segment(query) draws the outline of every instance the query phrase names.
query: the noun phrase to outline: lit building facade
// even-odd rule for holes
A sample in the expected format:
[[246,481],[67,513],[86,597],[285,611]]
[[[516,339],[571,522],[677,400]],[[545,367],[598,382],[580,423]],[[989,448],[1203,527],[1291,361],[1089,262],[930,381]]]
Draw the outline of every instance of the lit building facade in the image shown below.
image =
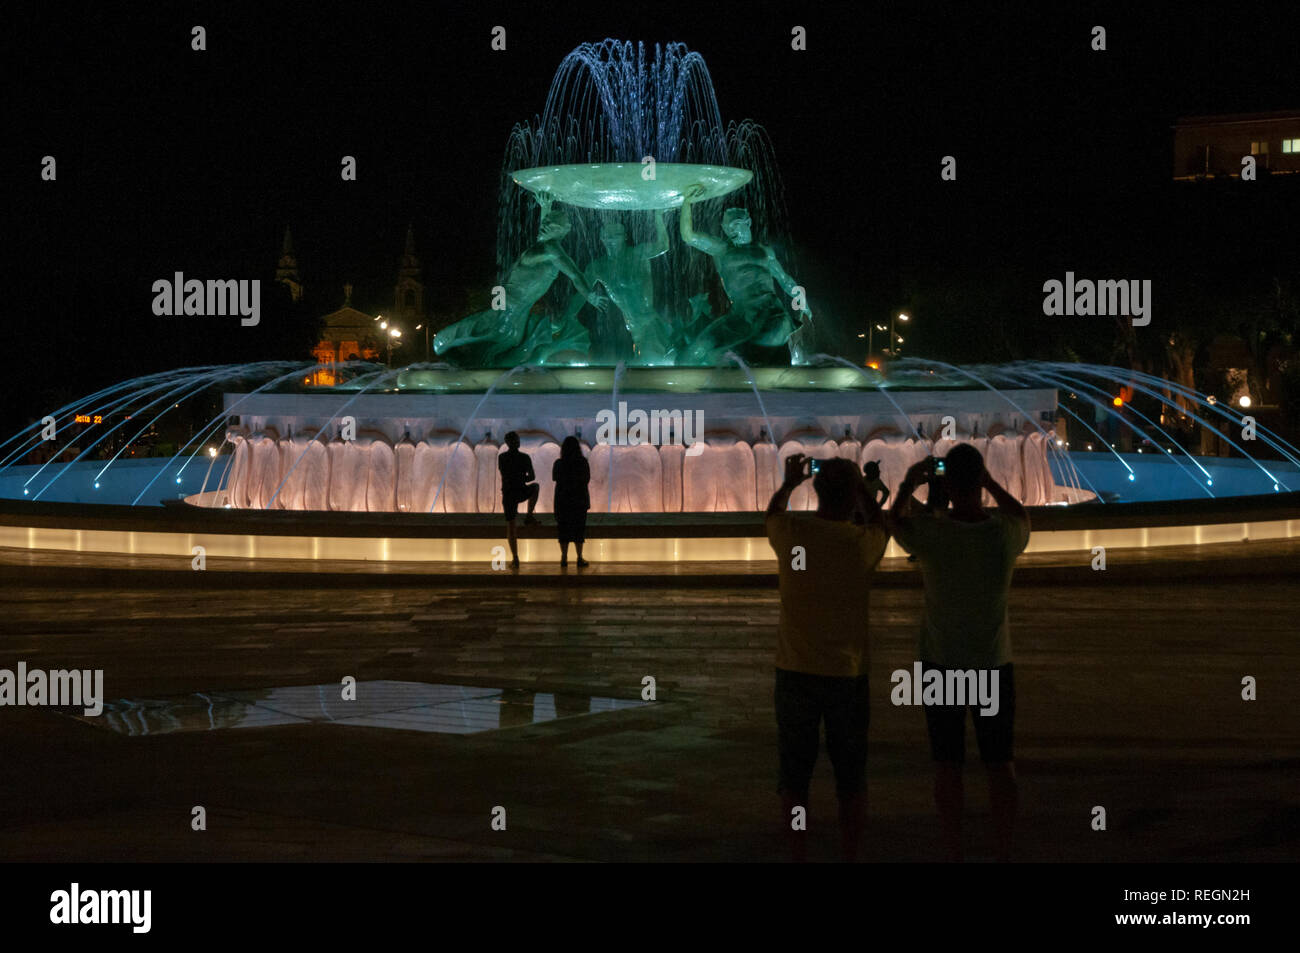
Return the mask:
[[1289,111],[1186,117],[1178,119],[1174,126],[1174,162],[1173,177],[1177,180],[1240,177],[1243,157],[1254,155],[1258,172],[1277,174],[1300,173],[1300,110]]
[[[424,331],[427,326],[421,266],[415,251],[413,227],[408,225],[403,253],[399,260],[392,307],[383,314],[383,327],[379,315],[371,315],[352,306],[352,284],[344,284],[344,301],[341,308],[324,316],[321,337],[311,351],[320,366],[304,378],[304,382],[316,386],[333,386],[339,379],[338,364],[358,360],[379,361],[386,358],[388,342],[385,326],[399,327],[406,335],[415,330]],[[276,269],[276,280],[288,286],[294,302],[302,300],[303,286],[289,228],[286,228],[281,254]],[[411,335],[412,344],[418,335]]]

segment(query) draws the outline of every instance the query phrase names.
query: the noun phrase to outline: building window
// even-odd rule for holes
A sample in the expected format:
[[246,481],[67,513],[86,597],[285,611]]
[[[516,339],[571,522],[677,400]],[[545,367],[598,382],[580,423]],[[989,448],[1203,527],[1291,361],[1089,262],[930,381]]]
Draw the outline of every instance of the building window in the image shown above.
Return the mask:
[[1300,138],[1282,139],[1282,152],[1289,154],[1300,154]]
[[1258,155],[1262,154],[1267,155],[1269,151],[1267,141],[1251,141],[1251,155]]

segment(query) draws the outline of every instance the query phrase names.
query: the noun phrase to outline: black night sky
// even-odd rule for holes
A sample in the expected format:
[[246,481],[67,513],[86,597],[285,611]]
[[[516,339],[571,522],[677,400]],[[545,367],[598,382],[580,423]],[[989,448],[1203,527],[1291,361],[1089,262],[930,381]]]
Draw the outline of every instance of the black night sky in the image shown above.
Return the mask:
[[[1067,270],[1156,279],[1156,309],[1216,267],[1229,276],[1296,258],[1296,187],[1247,203],[1214,201],[1214,214],[1187,210],[1171,179],[1172,121],[1180,115],[1293,108],[1300,103],[1296,35],[1264,8],[1180,6],[1175,15],[1082,5],[997,5],[988,11],[917,4],[898,11],[855,4],[655,4],[582,7],[576,4],[294,7],[257,14],[220,4],[183,4],[126,12],[104,6],[65,14],[47,9],[12,26],[28,57],[9,102],[7,310],[11,356],[5,415],[17,423],[39,415],[46,398],[188,363],[308,356],[269,321],[252,331],[227,318],[153,318],[151,282],[179,270],[196,277],[261,277],[268,288],[285,226],[291,225],[310,307],[321,315],[341,305],[343,283],[355,284],[354,304],[373,313],[388,306],[407,222],[414,224],[430,310],[460,312],[468,291],[493,284],[496,186],[511,124],[541,110],[555,67],[574,45],[607,37],[684,42],[707,59],[724,120],[751,118],[767,127],[784,180],[801,274],[816,307],[842,324],[844,341],[899,306],[916,310],[915,345],[929,356],[973,360],[1048,357],[1055,333],[1041,313],[1042,282]],[[490,51],[490,29],[499,22],[509,31],[507,52]],[[1090,359],[1111,358],[1108,331],[1099,326]],[[358,181],[340,181],[342,155],[358,157]],[[943,155],[957,156],[958,181],[939,181]],[[40,159],[57,157],[58,182],[40,182]],[[1108,51],[1088,48],[1093,25],[1107,27]],[[794,24],[808,28],[808,51],[790,50]],[[190,50],[190,28],[206,27],[208,51]]]

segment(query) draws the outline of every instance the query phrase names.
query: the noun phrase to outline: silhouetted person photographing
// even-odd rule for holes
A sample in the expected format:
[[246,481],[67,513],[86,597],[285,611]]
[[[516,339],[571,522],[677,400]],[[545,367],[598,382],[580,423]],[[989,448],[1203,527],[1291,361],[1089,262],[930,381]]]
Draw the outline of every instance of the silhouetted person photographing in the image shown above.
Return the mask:
[[[856,859],[865,823],[868,707],[868,601],[870,576],[883,555],[888,539],[877,504],[869,496],[856,464],[846,459],[811,460],[795,453],[785,461],[785,477],[766,510],[766,532],[778,562],[781,605],[776,659],[774,699],[779,741],[779,795],[795,861],[806,860],[806,833],[791,824],[801,808],[806,820],[810,782],[820,747],[820,726],[825,723],[826,746],[836,777],[843,858]],[[811,475],[818,502],[816,513],[787,512],[791,492]]]
[[536,481],[530,457],[519,450],[520,442],[517,432],[511,431],[504,435],[508,449],[497,457],[500,476],[503,507],[506,521],[513,568],[519,567],[516,531],[517,508],[521,502],[528,501],[525,525],[535,525],[539,522],[534,515],[540,489]]
[[[925,704],[924,709],[935,768],[935,795],[945,847],[951,860],[962,860],[962,815],[966,709],[971,708],[980,755],[987,769],[998,861],[1010,860],[1018,795],[1013,760],[1015,697],[1007,605],[1015,560],[1027,545],[1031,529],[1027,509],[991,477],[977,448],[959,443],[938,466],[933,456],[911,467],[900,486],[898,499],[886,522],[899,545],[918,558],[924,579],[925,607],[918,652],[924,674],[937,669],[949,685],[949,671],[987,672],[987,683],[995,688],[997,708],[984,715],[975,704]],[[931,500],[945,497],[951,501],[950,510],[922,509],[911,496],[918,485],[929,483]],[[997,509],[991,513],[981,505],[985,489],[993,496]]]
[[568,563],[568,548],[571,541],[575,546],[578,568],[584,568],[589,564],[582,556],[587,514],[590,508],[589,484],[590,478],[589,464],[582,454],[580,445],[576,436],[568,436],[563,440],[560,457],[553,464],[552,476],[555,484],[554,499],[554,509],[557,525],[557,537],[562,552],[560,564],[564,568]]

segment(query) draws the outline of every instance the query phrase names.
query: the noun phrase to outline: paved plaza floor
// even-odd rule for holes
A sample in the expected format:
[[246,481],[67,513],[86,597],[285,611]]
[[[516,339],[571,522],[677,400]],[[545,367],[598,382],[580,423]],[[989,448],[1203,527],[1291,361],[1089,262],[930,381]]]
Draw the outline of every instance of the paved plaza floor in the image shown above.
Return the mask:
[[[47,563],[14,554],[0,565],[0,668],[102,668],[113,717],[99,724],[51,709],[0,707],[0,860],[409,860],[780,861],[786,857],[775,787],[776,741],[771,695],[777,601],[769,564],[709,581],[644,571],[586,586],[540,567],[483,578],[428,577],[426,584],[341,573],[282,584],[194,587],[192,575],[144,571],[114,581],[65,557]],[[1232,575],[1151,555],[1163,572],[1025,572],[1018,579],[1011,606],[1018,695],[1017,756],[1023,802],[1017,857],[1033,861],[1292,860],[1300,851],[1299,546],[1279,542],[1234,560]],[[919,577],[904,563],[872,596],[873,658],[867,861],[931,861],[939,856],[923,715],[889,703],[889,672],[912,666],[920,600]],[[816,860],[836,857],[833,781],[823,752],[814,781],[808,834]],[[978,762],[966,768],[970,859],[989,857],[987,799]],[[623,706],[609,699],[640,703],[645,677],[655,679],[655,704]],[[357,679],[357,702],[340,700],[344,676]],[[1242,701],[1241,680],[1256,677],[1259,700]],[[190,829],[195,805],[206,808],[207,831]],[[1090,827],[1095,806],[1106,808],[1107,830]],[[491,827],[495,807],[505,807],[506,830]]]

